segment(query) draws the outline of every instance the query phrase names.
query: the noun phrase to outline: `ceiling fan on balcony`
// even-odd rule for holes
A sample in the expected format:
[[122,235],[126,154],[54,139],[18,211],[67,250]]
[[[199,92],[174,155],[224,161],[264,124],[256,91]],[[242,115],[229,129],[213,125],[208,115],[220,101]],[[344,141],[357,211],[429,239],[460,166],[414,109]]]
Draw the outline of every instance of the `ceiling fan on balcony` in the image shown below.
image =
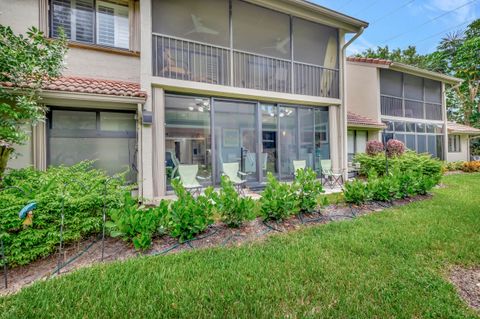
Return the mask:
[[262,47],[262,49],[274,49],[282,53],[283,54],[288,54],[287,47],[286,47],[290,40],[290,38],[288,35],[285,39],[277,38],[276,43],[274,46],[270,46]]
[[185,35],[189,35],[195,33],[201,33],[206,34],[217,35],[220,33],[219,32],[215,30],[204,25],[201,18],[193,14],[191,15],[194,28],[185,34]]

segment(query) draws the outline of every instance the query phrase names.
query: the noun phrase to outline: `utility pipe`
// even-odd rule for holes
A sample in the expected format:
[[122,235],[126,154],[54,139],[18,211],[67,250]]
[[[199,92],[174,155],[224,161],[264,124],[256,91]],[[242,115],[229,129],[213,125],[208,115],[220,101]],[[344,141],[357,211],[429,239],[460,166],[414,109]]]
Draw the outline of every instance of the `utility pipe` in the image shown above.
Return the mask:
[[342,85],[340,113],[341,118],[340,125],[342,133],[341,136],[341,143],[342,147],[341,158],[341,168],[343,171],[343,178],[345,182],[348,177],[348,162],[347,127],[347,121],[346,88],[346,84],[345,75],[346,71],[345,66],[346,57],[345,55],[347,47],[355,41],[364,31],[366,27],[361,27],[357,33],[347,42],[343,45],[341,51],[342,55],[341,64],[341,85]]

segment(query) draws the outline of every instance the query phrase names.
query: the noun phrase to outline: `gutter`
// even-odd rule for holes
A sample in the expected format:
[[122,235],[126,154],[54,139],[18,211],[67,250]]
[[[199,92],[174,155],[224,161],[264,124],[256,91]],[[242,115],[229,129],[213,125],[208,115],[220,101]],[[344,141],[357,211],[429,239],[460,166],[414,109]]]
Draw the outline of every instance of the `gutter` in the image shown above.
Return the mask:
[[346,181],[348,176],[347,168],[348,166],[348,152],[347,137],[348,119],[347,115],[346,94],[346,72],[345,65],[346,57],[345,55],[347,47],[353,43],[364,31],[365,27],[362,26],[360,29],[347,43],[343,44],[341,51],[342,55],[341,66],[342,73],[341,74],[341,80],[342,90],[340,110],[341,122],[341,126],[340,124],[342,134],[341,137],[341,144],[343,149],[341,153],[341,162],[342,164],[340,168],[343,169],[343,175],[344,181]]

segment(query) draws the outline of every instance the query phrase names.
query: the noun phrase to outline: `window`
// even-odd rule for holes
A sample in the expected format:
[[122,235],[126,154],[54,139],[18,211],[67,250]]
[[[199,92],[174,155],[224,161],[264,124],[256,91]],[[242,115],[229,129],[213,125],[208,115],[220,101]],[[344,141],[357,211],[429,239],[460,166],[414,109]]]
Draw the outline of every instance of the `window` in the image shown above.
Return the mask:
[[366,146],[368,138],[368,132],[363,130],[348,130],[347,135],[348,158],[349,161],[353,161],[355,154],[361,153],[365,153],[366,149]]
[[448,151],[451,152],[461,152],[461,142],[460,135],[449,135],[448,140]]
[[48,115],[49,119],[48,142],[48,165],[72,165],[85,160],[94,160],[94,167],[105,170],[110,174],[120,173],[129,170],[127,179],[133,182],[136,178],[135,160],[136,156],[136,126],[135,113],[131,112],[79,110],[53,109]]
[[61,29],[63,29],[67,37],[73,41],[103,45],[113,47],[129,49],[129,9],[127,1],[105,1],[89,0],[51,0],[51,36],[58,37]]

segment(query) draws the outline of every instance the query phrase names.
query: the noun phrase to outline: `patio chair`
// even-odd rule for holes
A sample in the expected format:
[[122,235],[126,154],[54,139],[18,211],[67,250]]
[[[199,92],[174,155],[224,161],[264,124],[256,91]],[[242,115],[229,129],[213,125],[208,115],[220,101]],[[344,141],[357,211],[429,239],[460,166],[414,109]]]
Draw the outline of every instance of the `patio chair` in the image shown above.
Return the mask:
[[183,164],[178,164],[178,171],[179,177],[182,183],[186,190],[190,192],[194,195],[200,193],[203,186],[199,183],[198,179],[206,180],[203,177],[197,176],[198,170],[198,164],[189,165]]
[[305,170],[306,166],[306,160],[293,160],[294,174],[295,177],[296,175],[296,174],[299,169],[304,170]]
[[325,184],[327,184],[332,188],[334,188],[337,184],[340,188],[341,187],[343,183],[343,172],[340,170],[333,170],[332,168],[332,164],[331,160],[321,160],[322,178],[325,182]]
[[222,173],[223,175],[228,177],[234,184],[236,188],[238,193],[242,193],[243,195],[243,189],[245,186],[246,181],[245,178],[248,174],[240,171],[238,162],[234,162],[230,163],[223,163],[222,166]]

